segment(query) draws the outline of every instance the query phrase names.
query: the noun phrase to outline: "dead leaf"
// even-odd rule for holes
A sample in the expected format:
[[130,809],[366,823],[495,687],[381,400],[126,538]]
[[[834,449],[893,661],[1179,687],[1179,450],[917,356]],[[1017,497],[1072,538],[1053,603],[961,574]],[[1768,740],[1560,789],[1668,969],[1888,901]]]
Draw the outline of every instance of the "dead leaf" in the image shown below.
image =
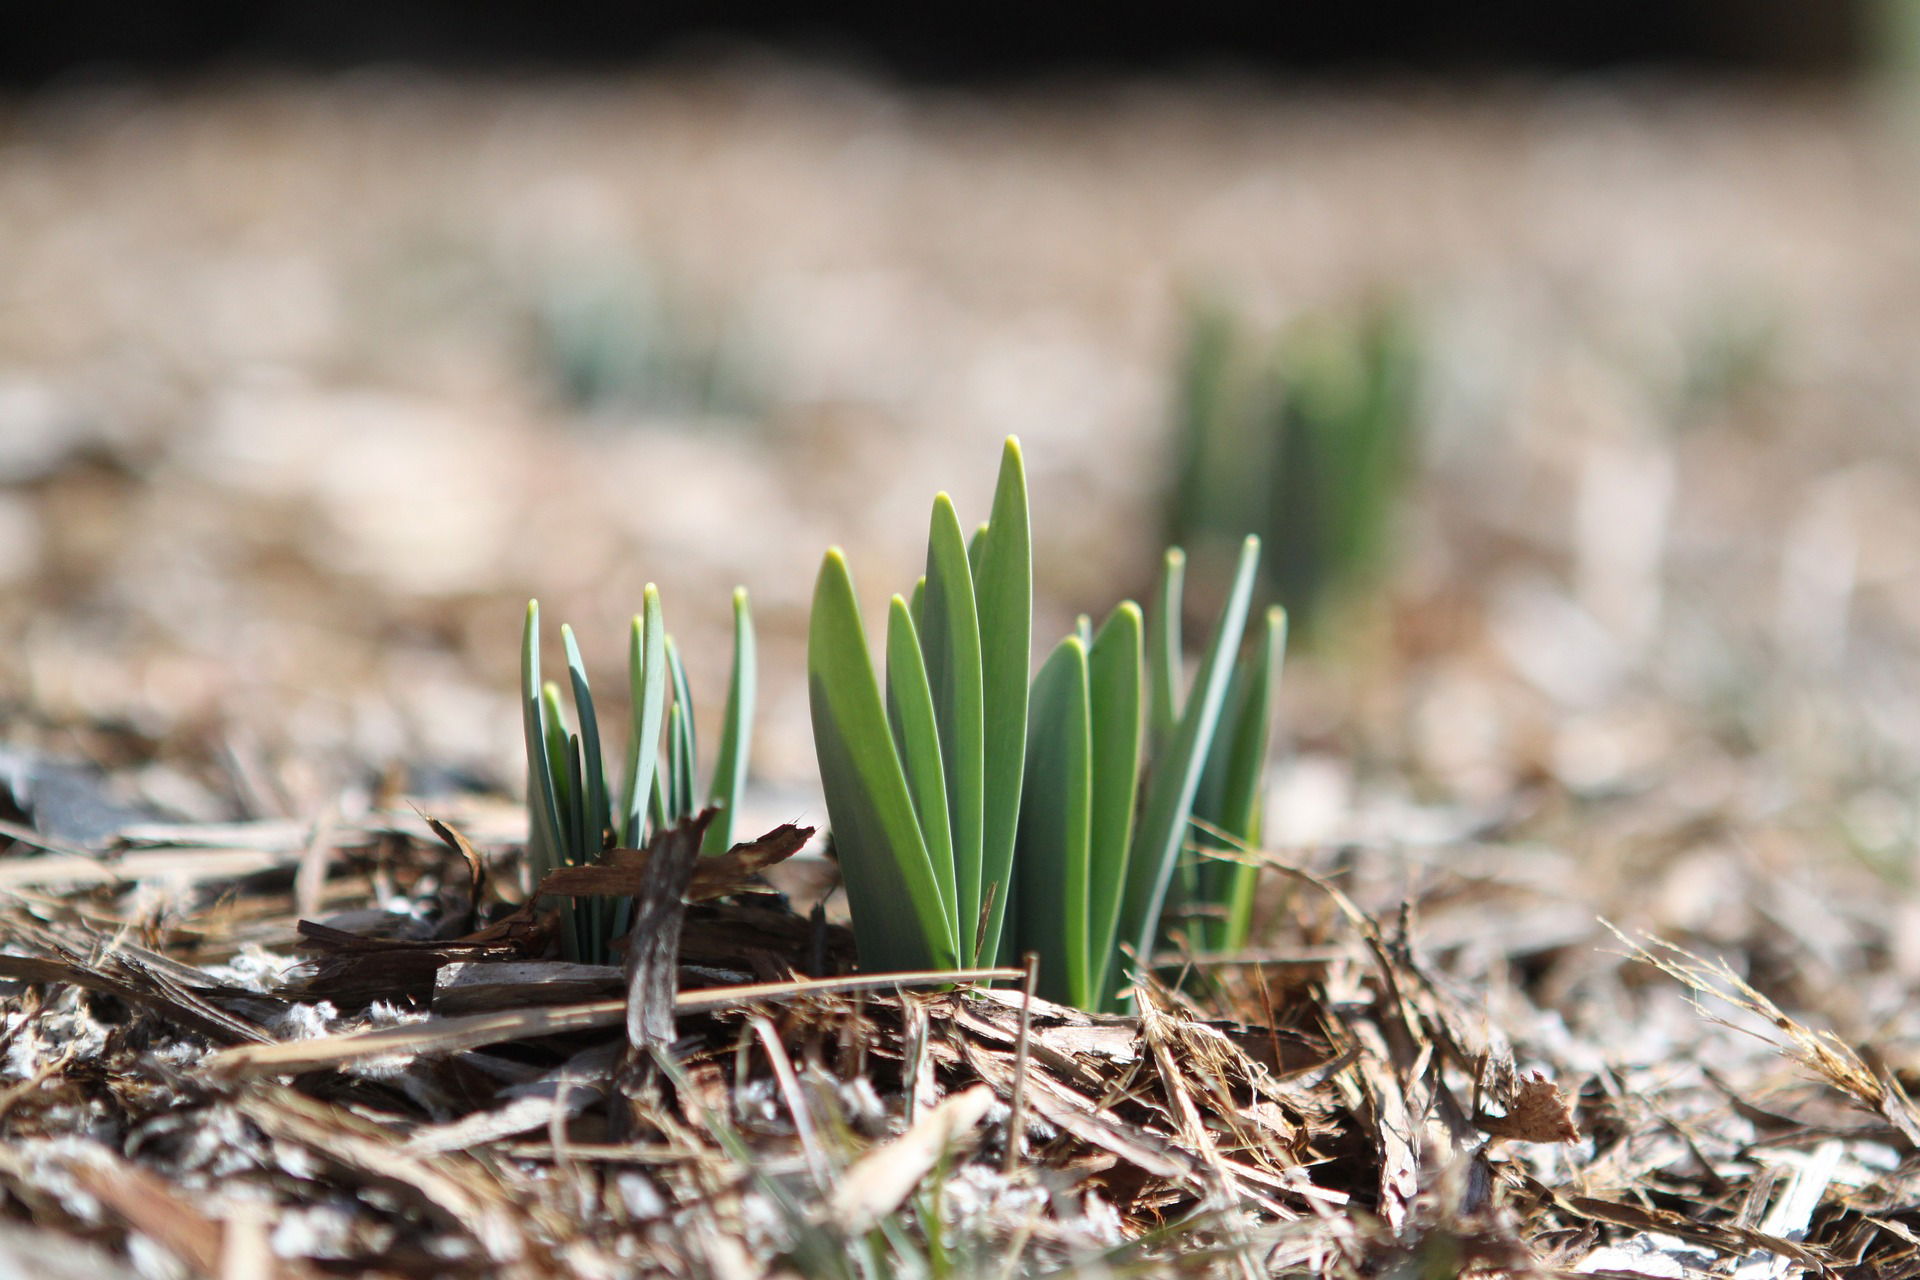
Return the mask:
[[[703,901],[739,892],[757,873],[797,853],[814,834],[814,828],[785,824],[752,841],[737,844],[724,854],[703,858],[697,863],[684,895],[687,902]],[[557,869],[542,879],[533,896],[638,895],[650,884],[651,849],[617,848],[608,851],[599,862]]]
[[1475,1125],[1491,1137],[1521,1142],[1562,1143],[1578,1141],[1580,1135],[1572,1113],[1570,1101],[1560,1088],[1542,1074],[1535,1072],[1518,1080],[1511,1100],[1507,1104],[1505,1114],[1498,1117],[1481,1112],[1474,1117]]
[[422,817],[437,837],[451,849],[460,855],[466,865],[469,877],[469,902],[476,905],[481,902],[486,884],[486,865],[468,839],[456,829],[434,817],[423,813]]

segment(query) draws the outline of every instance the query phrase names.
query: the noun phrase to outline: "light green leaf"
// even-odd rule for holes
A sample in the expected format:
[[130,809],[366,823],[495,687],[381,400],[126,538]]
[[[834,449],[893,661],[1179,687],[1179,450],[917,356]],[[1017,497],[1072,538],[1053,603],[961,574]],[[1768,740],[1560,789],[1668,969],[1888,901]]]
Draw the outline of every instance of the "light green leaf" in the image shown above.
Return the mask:
[[1114,959],[1120,913],[1133,835],[1143,732],[1142,681],[1142,618],[1139,606],[1128,600],[1116,608],[1099,630],[1089,654],[1090,723],[1092,736],[1092,790],[1089,847],[1090,878],[1088,944],[1092,974],[1086,1008],[1099,1006]]
[[569,742],[558,686],[549,680],[541,685],[541,708],[546,737],[546,748],[555,799],[555,812],[560,841],[558,851],[562,861],[569,864],[576,861],[577,837],[576,789],[569,786],[574,771],[568,765],[577,745]]
[[624,790],[627,822],[622,841],[631,848],[643,845],[665,713],[667,675],[664,648],[665,632],[659,593],[654,584],[648,583],[643,594],[643,615],[633,618],[629,651],[629,678],[632,701],[632,720]]
[[976,534],[970,556],[978,607],[983,699],[983,802],[981,846],[982,894],[995,885],[980,961],[987,962],[996,956],[1013,883],[1013,858],[1023,791],[1028,727],[1028,693],[1031,664],[1033,597],[1032,535],[1024,463],[1018,440],[1009,436],[1005,444],[990,519]]
[[984,774],[982,666],[980,626],[964,538],[950,498],[944,492],[935,498],[929,532],[924,620],[919,633],[939,731],[953,841],[959,939],[963,963],[972,963],[982,897],[982,839]]
[[746,589],[737,587],[733,597],[734,625],[732,666],[723,729],[708,801],[722,810],[709,827],[703,842],[703,853],[722,854],[731,848],[739,834],[735,808],[745,789],[757,687],[757,648]]
[[809,694],[815,742],[834,840],[842,864],[862,965],[871,971],[958,967],[960,954],[952,907],[944,899],[921,834],[869,655],[852,580],[842,553],[835,547],[824,558],[813,597],[808,640]]
[[668,795],[670,811],[676,823],[692,816],[695,808],[697,746],[689,684],[674,640],[669,633],[665,641],[667,664],[674,695],[668,718],[668,734],[671,788]]
[[[917,633],[905,602],[897,594],[890,602],[887,638],[887,700],[889,720],[935,877],[940,883],[945,903],[958,903],[946,783],[934,706]],[[956,918],[953,923],[956,937],[961,936],[965,922]]]
[[[1261,789],[1269,753],[1273,702],[1284,653],[1287,616],[1277,607],[1267,610],[1261,641],[1239,662],[1194,807],[1194,815],[1221,834],[1204,836],[1201,845],[1250,849],[1258,846]],[[1241,863],[1214,860],[1200,866],[1200,900],[1221,913],[1195,922],[1195,942],[1205,950],[1230,950],[1245,946],[1250,927],[1257,868]]]
[[1048,998],[1087,1008],[1097,997],[1089,936],[1089,845],[1093,781],[1087,652],[1076,634],[1059,643],[1033,682],[1025,780],[1026,801],[1019,816],[1016,905],[1018,944],[1039,955],[1039,991]]
[[582,767],[584,782],[582,836],[588,856],[596,855],[602,847],[602,836],[610,820],[610,808],[606,788],[602,748],[596,712],[584,665],[572,628],[563,624],[561,631],[574,704],[580,727],[579,736],[583,752]]
[[553,787],[553,766],[549,756],[542,705],[539,654],[539,614],[537,601],[529,601],[524,625],[521,669],[523,733],[528,761],[529,832],[527,850],[528,867],[534,883],[560,865],[562,845],[558,822],[558,800]]
[[1229,597],[1216,628],[1207,654],[1166,749],[1156,753],[1144,815],[1135,835],[1122,911],[1121,936],[1135,947],[1139,962],[1145,965],[1153,952],[1169,885],[1182,851],[1194,796],[1212,743],[1250,606],[1259,556],[1259,539],[1249,536],[1243,545]]

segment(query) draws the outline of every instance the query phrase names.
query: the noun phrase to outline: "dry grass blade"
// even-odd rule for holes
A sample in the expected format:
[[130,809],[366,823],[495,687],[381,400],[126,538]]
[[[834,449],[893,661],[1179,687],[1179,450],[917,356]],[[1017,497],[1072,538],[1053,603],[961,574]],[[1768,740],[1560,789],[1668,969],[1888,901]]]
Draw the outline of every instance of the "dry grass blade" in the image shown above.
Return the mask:
[[[1159,1134],[1115,1118],[1093,1100],[1041,1074],[1030,1071],[1024,1094],[1028,1106],[1048,1123],[1154,1177],[1173,1180],[1205,1192],[1205,1180],[1199,1164]],[[999,1099],[1010,1103],[1015,1090],[1015,1066],[1008,1056],[963,1043],[962,1054],[967,1065],[993,1088]]]
[[[214,1074],[242,1075],[298,1072],[385,1056],[457,1052],[485,1045],[622,1025],[628,1007],[624,999],[435,1019],[371,1031],[239,1047],[210,1055],[203,1065]],[[985,968],[955,971],[941,970],[777,982],[679,992],[674,1004],[678,1014],[734,1009],[840,992],[1000,980],[1021,977],[1021,969]]]
[[[460,856],[469,874],[468,895],[469,901],[476,904],[480,902],[485,891],[487,878],[486,864],[469,839],[456,828],[434,817],[422,814],[423,819],[443,844]],[[303,905],[302,915],[312,914]]]
[[[1783,1011],[1778,1004],[1733,971],[1725,961],[1709,961],[1671,943],[1657,941],[1643,946],[1614,929],[1615,935],[1632,948],[1632,955],[1689,987],[1704,1013],[1703,997],[1716,999],[1763,1020],[1779,1034],[1778,1045],[1782,1053],[1894,1127],[1914,1149],[1920,1150],[1920,1112],[1896,1078],[1886,1071],[1876,1073],[1854,1049],[1830,1031],[1812,1029]],[[1750,1034],[1758,1033],[1707,1013],[1715,1021]]]
[[137,1007],[149,1009],[220,1044],[268,1044],[272,1038],[259,1025],[215,1003],[199,990],[189,987],[157,966],[147,966],[127,955],[111,954],[96,966],[71,955],[57,958],[0,954],[0,977],[34,983],[67,983],[120,998]]

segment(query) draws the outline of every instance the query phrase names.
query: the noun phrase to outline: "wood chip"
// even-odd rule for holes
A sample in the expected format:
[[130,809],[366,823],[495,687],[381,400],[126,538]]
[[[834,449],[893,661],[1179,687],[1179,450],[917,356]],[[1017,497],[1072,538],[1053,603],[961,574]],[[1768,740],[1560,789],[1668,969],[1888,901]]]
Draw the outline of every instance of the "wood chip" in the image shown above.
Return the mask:
[[930,1109],[907,1132],[867,1153],[836,1181],[826,1203],[826,1217],[850,1236],[860,1236],[897,1209],[932,1170],[955,1149],[971,1141],[993,1105],[993,1091],[982,1084],[953,1095]]

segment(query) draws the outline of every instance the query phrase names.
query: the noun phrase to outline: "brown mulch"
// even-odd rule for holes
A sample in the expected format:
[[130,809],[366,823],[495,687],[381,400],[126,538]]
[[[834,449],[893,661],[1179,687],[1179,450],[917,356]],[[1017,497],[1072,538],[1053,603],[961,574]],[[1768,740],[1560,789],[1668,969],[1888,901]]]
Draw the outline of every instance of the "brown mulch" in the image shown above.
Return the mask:
[[[0,1255],[39,1258],[45,1274],[501,1275],[1388,1274],[1910,1275],[1920,1271],[1920,1130],[1907,1065],[1788,1014],[1758,964],[1552,934],[1553,904],[1521,874],[1435,876],[1397,908],[1360,901],[1392,856],[1355,849],[1270,854],[1274,944],[1258,956],[1164,958],[1131,1017],[1093,1016],[1021,996],[1018,977],[990,986],[852,973],[846,931],[751,882],[767,855],[753,846],[683,912],[663,1045],[628,1030],[635,972],[554,961],[548,921],[495,888],[515,881],[510,814],[480,808],[432,825],[413,814],[333,821],[305,834],[285,824],[130,829],[105,854],[18,844],[0,864],[5,1077],[0,1089]],[[671,860],[626,854],[628,877]]]

